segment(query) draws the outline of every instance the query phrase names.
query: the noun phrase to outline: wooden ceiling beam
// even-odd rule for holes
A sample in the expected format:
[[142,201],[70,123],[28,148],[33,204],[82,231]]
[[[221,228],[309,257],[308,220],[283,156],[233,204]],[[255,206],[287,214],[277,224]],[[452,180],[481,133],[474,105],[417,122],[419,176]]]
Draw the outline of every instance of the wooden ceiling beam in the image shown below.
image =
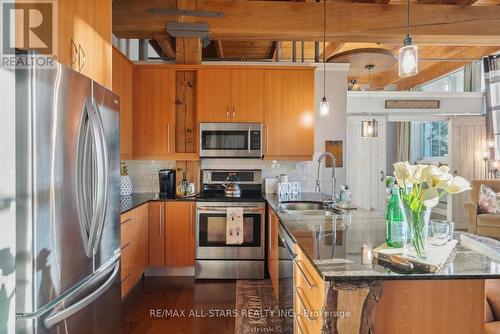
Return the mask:
[[169,59],[175,59],[176,54],[175,49],[175,40],[168,33],[164,32],[156,32],[152,34],[152,39],[155,40],[162,50],[165,57]]
[[[466,64],[470,63],[470,60],[464,61],[459,61],[460,58],[469,59],[479,59],[483,56],[495,53],[500,49],[498,46],[476,47],[468,47],[458,46],[454,48],[443,47],[435,50],[436,55],[432,58],[447,60],[445,59],[453,59],[453,61],[429,61],[421,60],[419,63],[419,73],[413,77],[402,78],[398,76],[397,64],[390,70],[378,73],[372,76],[372,86],[373,90],[382,89],[390,84],[396,84],[399,90],[406,90],[427,82],[458,69]],[[362,78],[358,78],[358,82],[366,82],[366,77]],[[428,57],[425,55],[420,58]]]
[[[211,40],[321,40],[323,32],[321,21],[323,7],[321,3],[310,2],[261,1],[226,0],[197,0],[197,10],[224,12],[224,18],[202,17],[196,21],[209,23]],[[492,45],[499,44],[500,28],[500,6],[470,6],[417,4],[412,8],[411,19],[414,23],[411,30],[415,43],[478,45]],[[382,4],[335,2],[335,6],[331,5],[327,7],[327,40],[335,42],[366,42],[396,44],[401,44],[406,32],[406,4]],[[163,8],[170,6],[168,0],[163,5],[158,1],[121,0],[113,2],[113,31],[118,38],[143,38],[156,31],[164,31],[166,22],[172,18],[159,15],[149,15],[146,10],[152,7]]]

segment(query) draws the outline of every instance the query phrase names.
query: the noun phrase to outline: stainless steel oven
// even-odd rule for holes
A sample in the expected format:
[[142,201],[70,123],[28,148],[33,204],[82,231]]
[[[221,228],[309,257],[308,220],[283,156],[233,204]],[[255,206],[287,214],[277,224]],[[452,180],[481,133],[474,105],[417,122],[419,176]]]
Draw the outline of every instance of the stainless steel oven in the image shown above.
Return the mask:
[[[265,204],[261,202],[197,202],[196,218],[196,278],[239,278],[256,279],[264,277],[264,244]],[[228,207],[243,207],[243,243],[238,245],[226,244],[226,215]]]
[[200,123],[200,157],[209,158],[261,158],[263,153],[262,150],[262,124],[258,123]]

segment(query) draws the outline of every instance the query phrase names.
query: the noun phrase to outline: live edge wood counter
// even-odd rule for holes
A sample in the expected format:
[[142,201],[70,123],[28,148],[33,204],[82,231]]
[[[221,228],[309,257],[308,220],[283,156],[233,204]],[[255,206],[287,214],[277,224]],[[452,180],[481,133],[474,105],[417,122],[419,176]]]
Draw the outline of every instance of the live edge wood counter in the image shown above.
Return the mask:
[[[363,243],[373,248],[385,241],[385,218],[371,211],[357,210],[348,215],[337,215],[326,217],[302,217],[282,211],[275,195],[266,195],[269,211],[274,211],[279,218],[280,223],[295,242],[294,285],[295,334],[333,333],[338,334],[370,333],[393,334],[454,334],[458,333],[477,334],[483,333],[484,321],[484,279],[500,278],[500,264],[485,256],[458,246],[454,257],[447,268],[436,274],[407,274],[397,273],[376,263],[362,264],[361,249]],[[302,200],[322,200],[317,194],[302,194]]]

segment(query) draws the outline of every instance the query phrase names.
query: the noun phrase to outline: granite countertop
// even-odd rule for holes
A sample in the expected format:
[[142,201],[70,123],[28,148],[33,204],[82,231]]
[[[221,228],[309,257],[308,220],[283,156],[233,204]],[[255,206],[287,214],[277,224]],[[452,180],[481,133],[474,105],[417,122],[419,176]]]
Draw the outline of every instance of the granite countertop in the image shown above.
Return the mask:
[[[338,214],[330,216],[301,216],[284,212],[280,206],[276,195],[266,194],[266,200],[279,216],[281,224],[293,239],[301,248],[316,268],[318,272],[325,280],[346,281],[353,281],[409,279],[476,279],[500,278],[500,264],[486,256],[468,249],[460,245],[457,246],[455,255],[444,269],[437,273],[399,273],[376,263],[362,264],[362,247],[364,243],[372,249],[385,242],[385,217],[378,213],[362,209],[346,211],[342,214]],[[315,201],[326,198],[318,194],[304,193],[297,200]]]
[[138,207],[143,204],[150,201],[195,201],[197,197],[181,197],[168,199],[166,198],[160,198],[158,193],[132,193],[131,195],[121,196],[120,206],[121,214]]

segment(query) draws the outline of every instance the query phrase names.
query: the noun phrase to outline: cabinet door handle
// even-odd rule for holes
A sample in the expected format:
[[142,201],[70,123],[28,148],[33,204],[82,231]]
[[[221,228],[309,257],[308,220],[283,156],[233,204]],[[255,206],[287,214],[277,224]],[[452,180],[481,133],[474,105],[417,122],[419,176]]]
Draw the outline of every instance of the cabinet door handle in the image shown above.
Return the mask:
[[268,153],[269,149],[269,129],[267,125],[266,126],[266,153]]
[[302,288],[298,287],[296,287],[295,290],[296,290],[296,294],[300,303],[305,310],[310,311],[307,313],[309,313],[307,317],[310,319],[308,320],[317,320],[317,317],[313,316],[311,316],[311,311],[313,311],[313,310],[310,306],[306,305],[304,300],[303,297],[302,295],[301,297],[301,292]]
[[302,277],[303,277],[307,284],[310,289],[314,288],[318,285],[311,283],[309,279],[304,271],[304,270],[301,266],[301,260],[296,260],[296,265],[299,270]]
[[124,225],[135,220],[134,219],[132,216],[131,218],[129,218],[122,222],[121,225]]
[[134,244],[134,241],[131,241],[125,245],[121,250],[122,253],[127,249]]
[[170,128],[170,124],[171,123],[167,124],[167,149],[169,154],[171,151],[171,143],[170,145],[171,139],[170,141],[171,133]]
[[[79,68],[79,72],[81,72],[86,64],[86,55],[84,50],[81,45],[82,44],[78,44],[78,50]],[[83,62],[80,62],[80,54],[82,57]]]
[[191,202],[190,207],[190,231],[191,235],[195,236],[194,235],[194,228],[195,230],[194,226],[193,213],[193,205]]
[[70,41],[72,45],[72,49],[73,49],[74,49],[74,54],[72,50],[73,55],[71,63],[71,65],[73,65],[77,62],[78,58],[78,48],[76,44],[72,38],[71,39]]
[[161,237],[163,234],[164,223],[163,214],[163,205],[162,203],[159,207],[160,215],[160,224],[159,229],[160,227],[160,231],[159,233]]
[[229,118],[230,117],[229,112],[230,108],[228,105],[226,108],[226,118]]
[[232,116],[235,117],[235,106],[232,106]]
[[306,332],[302,329],[302,325],[300,323],[298,315],[295,318],[296,324],[297,322],[297,326],[299,333],[300,334],[306,334]]

